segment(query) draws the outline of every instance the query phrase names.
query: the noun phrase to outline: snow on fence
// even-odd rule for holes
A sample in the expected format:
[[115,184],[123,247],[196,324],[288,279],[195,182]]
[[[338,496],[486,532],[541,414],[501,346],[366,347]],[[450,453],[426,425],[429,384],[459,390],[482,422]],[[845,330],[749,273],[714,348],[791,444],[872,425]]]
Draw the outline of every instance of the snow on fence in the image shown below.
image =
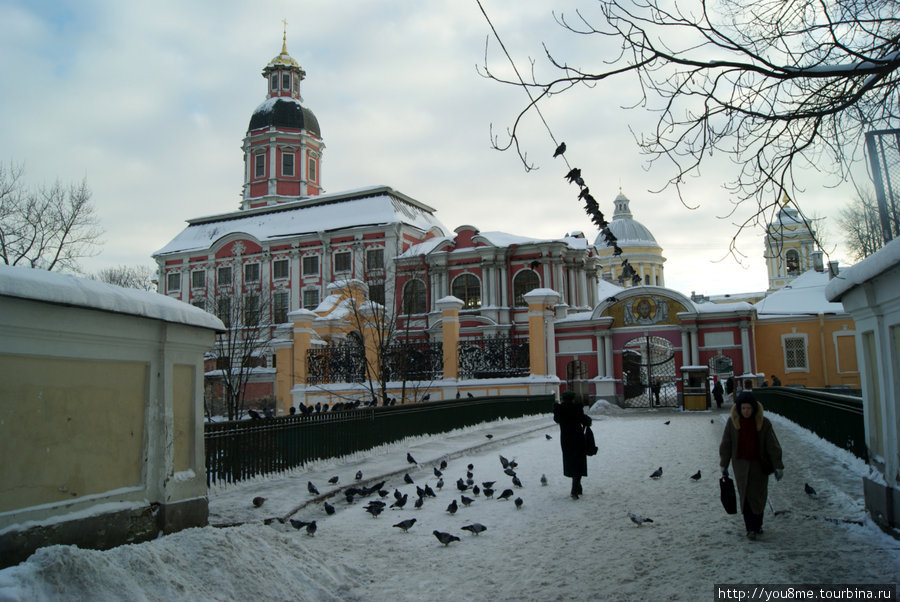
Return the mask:
[[763,405],[766,411],[778,414],[817,434],[824,439],[841,448],[848,450],[858,457],[868,461],[868,457],[865,439],[863,411],[863,401],[860,397],[804,388],[784,387],[765,387],[753,389],[753,394]]
[[341,456],[397,441],[407,437],[445,432],[502,418],[513,418],[551,412],[554,395],[521,397],[498,397],[452,400],[394,406],[288,416],[267,419],[206,424],[205,439],[207,485],[217,482],[235,482],[261,475],[289,470],[314,460]]

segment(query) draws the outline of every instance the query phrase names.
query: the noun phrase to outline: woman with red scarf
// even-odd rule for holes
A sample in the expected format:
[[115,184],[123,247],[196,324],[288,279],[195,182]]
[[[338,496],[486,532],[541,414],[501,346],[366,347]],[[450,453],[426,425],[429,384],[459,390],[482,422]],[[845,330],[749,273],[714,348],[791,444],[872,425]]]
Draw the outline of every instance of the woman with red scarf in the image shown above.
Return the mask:
[[776,480],[780,480],[783,474],[782,449],[769,420],[763,416],[763,408],[750,391],[746,390],[739,394],[723,433],[719,451],[722,473],[727,476],[729,463],[732,464],[748,538],[754,540],[762,533],[763,515],[767,499],[768,475],[774,473]]

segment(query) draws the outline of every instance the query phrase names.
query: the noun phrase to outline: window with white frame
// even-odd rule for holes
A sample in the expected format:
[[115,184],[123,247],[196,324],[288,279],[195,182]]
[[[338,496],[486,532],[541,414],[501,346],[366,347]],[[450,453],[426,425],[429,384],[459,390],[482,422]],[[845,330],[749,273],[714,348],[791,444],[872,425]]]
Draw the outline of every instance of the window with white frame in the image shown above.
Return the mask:
[[232,279],[232,268],[229,266],[217,268],[217,283],[219,287],[224,287],[231,286],[233,282]]
[[308,181],[314,182],[317,181],[316,168],[317,170],[317,164],[314,158],[310,157],[308,161]]
[[464,273],[454,279],[451,285],[451,294],[464,302],[463,309],[475,309],[481,307],[481,300],[480,281],[475,275],[468,273]]
[[291,89],[291,77],[289,72],[283,72],[282,75],[282,80],[281,89],[286,91]]
[[527,303],[524,297],[525,294],[539,287],[540,281],[537,273],[529,269],[524,269],[517,272],[513,280],[514,305],[518,307],[526,307]]
[[244,297],[243,320],[245,326],[255,326],[259,324],[260,313],[259,296],[254,294],[249,294]]
[[404,314],[421,314],[426,312],[426,287],[423,281],[419,279],[411,279],[404,285],[402,299],[402,306]]
[[280,324],[284,323],[288,321],[287,316],[289,309],[289,291],[276,291],[273,295],[273,318],[275,323]]
[[277,260],[273,262],[273,276],[276,280],[281,279],[287,279],[289,276],[289,261],[286,259],[282,260]]
[[797,334],[782,335],[782,340],[785,368],[785,372],[796,371],[808,371],[807,350],[807,338],[805,334]]
[[254,156],[254,178],[261,178],[265,177],[265,153],[259,153]]
[[319,304],[319,290],[314,288],[303,289],[302,300],[304,309],[312,310],[316,308]]
[[334,272],[351,272],[351,252],[346,252],[334,253]]
[[368,270],[383,269],[384,267],[384,250],[381,248],[375,248],[366,250],[366,266]]
[[282,175],[288,177],[292,177],[295,175],[294,170],[294,153],[290,151],[284,151],[282,155]]
[[302,259],[302,272],[304,276],[310,276],[319,274],[319,256],[304,256]]
[[181,287],[181,274],[177,272],[167,274],[167,292],[171,292],[180,291]]
[[278,90],[278,78],[277,74],[272,74],[270,79],[271,89],[273,92]]
[[384,305],[385,301],[385,287],[383,283],[373,284],[375,283],[369,283],[369,290],[368,297],[370,301],[383,305]]
[[246,264],[244,267],[244,282],[258,282],[260,279],[260,263],[253,263],[251,264]]
[[219,296],[216,303],[216,316],[223,322],[226,327],[231,327],[232,321],[232,300],[230,296]]
[[205,270],[197,270],[191,272],[191,285],[193,289],[199,289],[205,287]]

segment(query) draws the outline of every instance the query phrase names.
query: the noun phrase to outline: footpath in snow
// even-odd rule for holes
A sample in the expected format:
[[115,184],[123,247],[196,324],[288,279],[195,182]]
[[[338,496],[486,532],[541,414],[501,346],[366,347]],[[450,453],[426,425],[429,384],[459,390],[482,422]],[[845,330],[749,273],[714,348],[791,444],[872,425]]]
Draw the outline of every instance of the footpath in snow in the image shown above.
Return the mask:
[[[145,543],[102,552],[59,546],[42,549],[26,562],[0,572],[0,600],[196,600],[279,599],[300,600],[684,600],[711,599],[715,583],[835,584],[897,582],[900,574],[900,542],[881,532],[863,513],[861,477],[869,469],[862,461],[781,417],[769,415],[784,449],[785,478],[771,484],[762,540],[747,541],[740,516],[726,516],[718,500],[718,446],[727,412],[629,411],[602,405],[591,412],[600,453],[591,459],[582,499],[569,498],[569,480],[562,476],[558,429],[549,416],[499,421],[438,436],[415,438],[344,458],[315,463],[289,473],[211,490],[210,523],[237,526],[193,529]],[[363,509],[372,497],[347,503],[342,492],[348,486],[368,485],[383,480],[389,493],[384,502],[394,503],[394,490],[408,495],[408,504],[373,517]],[[456,479],[465,479],[469,463],[476,484],[496,480],[494,499],[457,490]],[[521,489],[503,472],[499,456],[516,460]],[[313,537],[276,518],[317,522]],[[428,484],[437,494],[414,509],[417,488]],[[432,533],[435,529],[461,538],[444,547]],[[639,527],[627,518],[630,511],[654,520]],[[488,528],[478,536],[461,527],[478,522]],[[406,533],[392,525],[413,517],[417,521]],[[433,470],[446,459],[442,490]],[[514,489],[512,499],[501,501],[496,496],[505,488]],[[807,482],[819,492],[814,499],[803,492]],[[655,481],[648,475],[662,465],[663,477]],[[258,509],[250,502],[257,495],[267,499]],[[320,490],[318,497],[308,492],[309,481]],[[325,501],[336,507],[333,515],[325,514]],[[447,510],[453,499],[460,508],[453,514]],[[688,478],[699,469],[703,477],[698,482]],[[475,500],[465,507],[461,495]],[[408,464],[407,452],[419,463]]]

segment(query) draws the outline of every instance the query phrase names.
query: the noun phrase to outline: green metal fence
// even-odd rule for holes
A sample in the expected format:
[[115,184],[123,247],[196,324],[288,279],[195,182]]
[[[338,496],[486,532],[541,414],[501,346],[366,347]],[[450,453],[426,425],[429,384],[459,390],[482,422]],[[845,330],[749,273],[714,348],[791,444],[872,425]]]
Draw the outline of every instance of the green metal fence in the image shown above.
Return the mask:
[[778,414],[812,431],[821,437],[837,446],[848,450],[868,462],[867,451],[865,441],[862,397],[832,393],[820,390],[789,387],[765,387],[753,389],[754,396],[763,404],[765,411]]
[[207,485],[217,482],[234,482],[260,475],[289,470],[310,461],[342,456],[413,436],[441,433],[503,418],[513,418],[552,412],[553,395],[543,396],[473,398],[313,414],[306,416],[295,415],[261,420],[210,423],[205,426],[205,442]]

